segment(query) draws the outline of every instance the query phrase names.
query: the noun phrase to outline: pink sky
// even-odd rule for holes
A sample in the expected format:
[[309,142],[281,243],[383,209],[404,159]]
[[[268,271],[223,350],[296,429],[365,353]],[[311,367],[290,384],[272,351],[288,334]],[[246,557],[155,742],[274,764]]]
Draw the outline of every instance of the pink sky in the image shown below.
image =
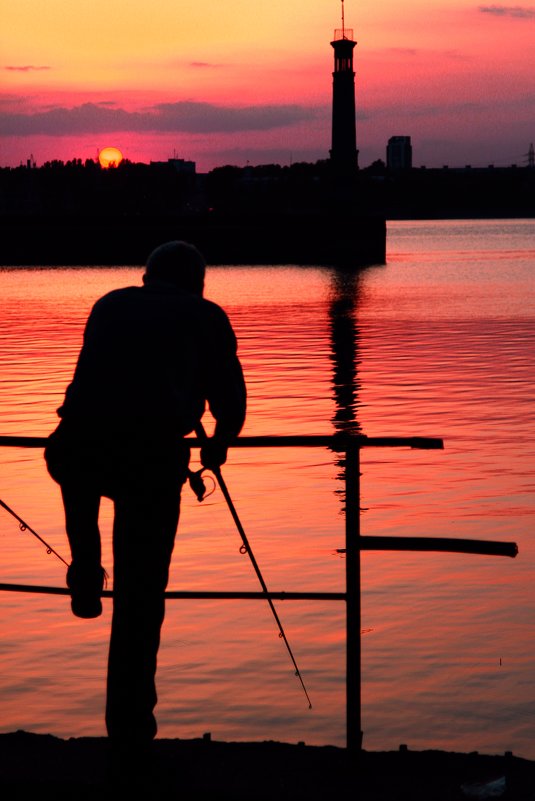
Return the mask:
[[[222,164],[310,161],[327,157],[330,145],[330,117],[333,28],[340,27],[341,4],[336,0],[248,3],[243,0],[209,1],[199,4],[162,0],[150,4],[136,0],[46,0],[22,0],[3,9],[0,109],[0,166],[15,166],[32,154],[39,165],[50,158],[93,158],[101,147],[116,146],[131,160],[147,162],[177,156],[196,161],[200,172]],[[361,167],[385,156],[386,141],[394,134],[412,136],[415,166],[524,164],[529,145],[535,138],[535,6],[470,3],[466,0],[409,0],[403,3],[345,0],[346,25],[353,28],[358,44],[355,53],[358,143]]]

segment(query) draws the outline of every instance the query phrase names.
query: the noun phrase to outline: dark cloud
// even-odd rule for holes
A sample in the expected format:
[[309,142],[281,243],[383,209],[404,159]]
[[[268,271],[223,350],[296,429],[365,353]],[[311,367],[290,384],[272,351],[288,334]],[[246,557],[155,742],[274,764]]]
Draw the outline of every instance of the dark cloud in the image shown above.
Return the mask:
[[[385,106],[368,108],[362,119],[374,120],[388,118],[403,120],[421,118],[428,118],[454,116],[460,120],[467,119],[476,115],[489,115],[489,99],[479,99],[477,100],[464,100],[447,103],[418,105],[412,104],[392,104]],[[531,108],[535,102],[535,93],[524,93],[520,95],[513,95],[498,99],[493,98],[492,112],[498,112],[518,113]]]
[[188,101],[163,103],[143,112],[131,112],[118,108],[108,108],[100,104],[88,103],[72,108],[59,107],[33,113],[17,113],[5,114],[0,117],[0,135],[47,135],[56,136],[89,133],[103,133],[115,131],[147,132],[226,133],[252,131],[265,131],[284,127],[317,117],[317,109],[295,105],[275,105],[236,107],[220,106],[208,103]]
[[315,116],[315,110],[297,105],[276,105],[231,107],[188,101],[173,103],[164,103],[156,106],[150,116],[157,119],[159,123],[156,127],[160,130],[170,131],[175,130],[190,132],[226,132],[260,130],[268,130],[294,124]]
[[193,61],[195,62],[190,62],[190,66],[194,68],[203,68],[201,69],[207,68],[212,69],[217,68],[221,68],[223,65],[215,63],[206,62],[198,61]]
[[417,57],[437,57],[455,60],[469,60],[471,57],[466,54],[454,49],[446,50],[434,50],[418,48],[388,47],[375,52],[391,54],[396,56],[412,58]]
[[479,10],[480,12],[502,17],[505,16],[524,19],[535,19],[535,8],[531,7],[494,5],[488,6],[479,6]]
[[12,65],[8,65],[4,67],[4,69],[10,71],[28,72],[33,71],[40,71],[49,70],[52,68],[49,66],[44,66],[46,65],[41,66],[29,65],[20,66]]
[[421,52],[421,51],[415,48],[391,47],[386,49],[386,51],[394,54],[401,55],[414,56]]

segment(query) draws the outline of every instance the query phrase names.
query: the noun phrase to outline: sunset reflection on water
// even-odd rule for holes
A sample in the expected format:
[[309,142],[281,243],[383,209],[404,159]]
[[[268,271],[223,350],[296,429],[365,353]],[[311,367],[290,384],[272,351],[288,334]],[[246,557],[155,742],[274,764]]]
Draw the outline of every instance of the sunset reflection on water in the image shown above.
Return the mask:
[[[366,749],[398,746],[511,751],[535,758],[535,645],[530,628],[533,617],[535,417],[532,386],[535,369],[534,254],[525,243],[534,232],[527,222],[516,234],[517,249],[507,228],[501,241],[495,223],[481,223],[474,234],[461,224],[396,224],[389,227],[390,263],[351,277],[327,269],[285,267],[209,268],[206,295],[225,306],[237,333],[249,392],[249,412],[243,434],[329,433],[343,427],[369,434],[443,437],[445,451],[363,450],[362,534],[471,537],[518,541],[520,554],[516,560],[449,554],[363,553],[363,704]],[[278,602],[278,609],[314,704],[309,712],[266,604],[255,602],[170,601],[159,663],[159,736],[196,737],[209,730],[218,739],[268,739],[343,744],[345,735],[344,608],[340,603]],[[233,450],[224,474],[270,589],[343,591],[345,562],[335,549],[345,546],[339,457],[325,449]],[[109,602],[100,621],[84,622],[71,618],[67,599],[2,593],[3,612],[0,699],[4,732],[20,728],[66,736],[102,734]],[[0,273],[3,293],[1,434],[49,434],[80,347],[84,321],[93,302],[107,290],[139,282],[141,269],[59,269],[51,270],[5,270]],[[172,589],[259,589],[219,491],[200,505],[186,488],[170,583]],[[63,555],[68,556],[58,489],[47,476],[40,450],[2,449],[2,497]],[[64,567],[2,512],[3,582],[64,585]],[[105,501],[102,512],[104,565],[111,567],[111,505]]]

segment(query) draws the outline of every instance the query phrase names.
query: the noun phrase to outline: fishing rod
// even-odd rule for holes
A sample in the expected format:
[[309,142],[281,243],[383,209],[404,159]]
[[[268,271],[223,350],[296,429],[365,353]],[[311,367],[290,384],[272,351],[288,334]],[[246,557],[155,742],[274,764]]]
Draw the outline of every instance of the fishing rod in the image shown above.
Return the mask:
[[[251,562],[261,585],[279,630],[279,636],[284,642],[293,664],[296,677],[298,677],[309,705],[309,710],[313,707],[304,682],[293,653],[278,615],[257,562],[253,553],[245,532],[225,482],[222,475],[220,467],[209,468],[214,475],[224,497],[238,531],[242,540],[242,545],[239,550],[243,554],[248,553]],[[195,428],[195,433],[202,442],[208,442],[208,437],[201,422]]]
[[69,568],[69,565],[62,556],[39,535],[33,528],[14,512],[5,502],[0,499],[0,505],[11,515],[18,521],[20,530],[23,532],[27,530],[44,545],[49,555],[53,554]]

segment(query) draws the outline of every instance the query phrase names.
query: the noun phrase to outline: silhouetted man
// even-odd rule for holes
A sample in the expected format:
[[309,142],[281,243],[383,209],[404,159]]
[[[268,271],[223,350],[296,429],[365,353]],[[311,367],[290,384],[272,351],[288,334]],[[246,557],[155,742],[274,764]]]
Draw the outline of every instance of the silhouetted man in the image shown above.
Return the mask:
[[224,464],[228,445],[241,429],[245,418],[246,392],[234,333],[223,309],[203,297],[205,266],[201,253],[185,242],[170,242],[154,250],[147,262],[143,285],[114,290],[96,302],[88,319],[74,376],[58,414],[62,421],[49,439],[45,454],[50,475],[61,485],[72,562],[67,573],[73,614],[89,619],[102,613],[100,594],[104,584],[98,516],[101,496],[112,498],[115,508],[113,531],[114,575],[114,603],[108,667],[106,723],[109,736],[119,743],[144,744],[154,737],[158,727],[153,713],[156,703],[155,676],[169,567],[179,515],[180,492],[187,475],[190,452],[184,436],[193,431],[203,415],[206,401],[216,422],[214,434],[201,449],[201,463],[208,468]]

